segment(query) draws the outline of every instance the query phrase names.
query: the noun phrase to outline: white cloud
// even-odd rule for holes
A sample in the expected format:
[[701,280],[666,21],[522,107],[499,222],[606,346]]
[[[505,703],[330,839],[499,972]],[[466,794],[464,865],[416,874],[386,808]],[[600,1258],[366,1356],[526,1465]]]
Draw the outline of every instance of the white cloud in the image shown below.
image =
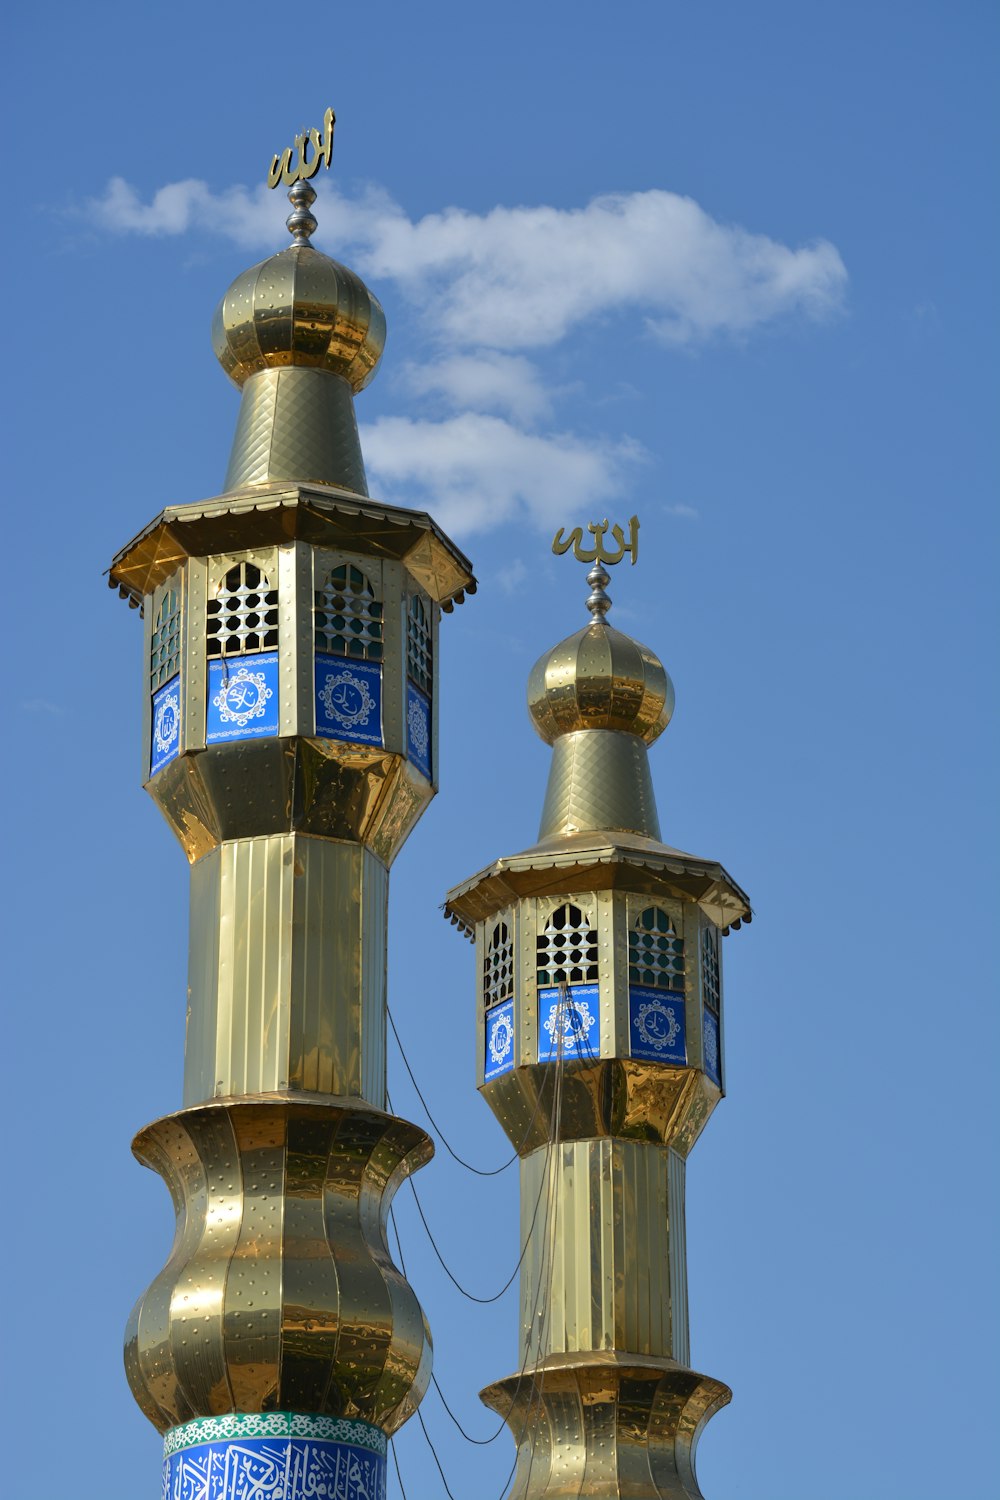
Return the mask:
[[469,354],[455,355],[425,364],[408,366],[403,373],[403,379],[414,394],[438,396],[453,408],[480,411],[500,411],[527,426],[551,414],[552,394],[543,383],[537,366],[523,356],[504,354],[489,350],[479,350]]
[[[660,189],[598,197],[582,208],[498,207],[482,215],[454,208],[413,221],[385,192],[373,187],[352,199],[324,186],[318,211],[328,244],[374,280],[391,279],[423,310],[431,326],[453,349],[525,350],[555,344],[581,325],[608,334],[610,359],[617,358],[623,339],[645,327],[667,342],[689,342],[721,334],[740,334],[790,313],[822,318],[840,305],[847,272],[835,247],[825,240],[794,249],[766,236],[715,221],[694,200]],[[160,188],[146,205],[123,179],[115,178],[89,210],[99,223],[113,230],[153,235],[182,234],[196,229],[221,234],[246,247],[280,245],[283,201],[265,188],[229,187],[216,193],[194,178]]]
[[634,442],[589,441],[572,434],[530,434],[493,415],[465,413],[438,423],[402,417],[384,417],[362,428],[362,444],[374,491],[387,500],[398,498],[410,507],[427,507],[447,530],[459,535],[486,530],[508,520],[527,515],[539,526],[557,526],[586,508],[623,492],[626,469],[644,455]]
[[[526,516],[541,527],[559,526],[618,495],[640,450],[632,441],[532,430],[551,416],[553,395],[564,394],[523,353],[555,346],[575,333],[592,341],[609,384],[619,379],[627,343],[647,333],[665,343],[692,344],[725,335],[742,336],[772,320],[793,315],[819,318],[838,308],[846,286],[847,274],[836,248],[824,240],[799,249],[715,220],[692,200],[660,189],[597,197],[581,208],[499,207],[480,215],[455,207],[414,220],[382,190],[371,186],[351,198],[324,183],[318,187],[319,243],[360,271],[374,286],[394,282],[403,307],[423,322],[430,351],[427,362],[401,372],[408,391],[457,413],[439,421],[407,416],[384,417],[364,429],[365,455],[376,492],[406,505],[426,506],[447,527],[463,535]],[[89,217],[110,231],[151,236],[221,235],[250,253],[282,246],[287,205],[281,194],[237,185],[217,191],[196,178],[163,186],[145,203],[124,179],[112,178],[102,198],[88,205]],[[677,517],[696,515],[690,506],[667,507]]]

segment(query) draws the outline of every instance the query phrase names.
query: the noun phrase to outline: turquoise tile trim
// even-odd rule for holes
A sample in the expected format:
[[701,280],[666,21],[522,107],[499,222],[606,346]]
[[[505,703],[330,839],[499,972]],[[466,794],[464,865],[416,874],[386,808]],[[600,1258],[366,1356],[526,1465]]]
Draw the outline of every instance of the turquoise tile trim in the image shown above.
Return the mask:
[[380,1428],[358,1419],[342,1419],[324,1415],[273,1412],[256,1414],[231,1413],[216,1417],[198,1418],[168,1430],[164,1438],[164,1458],[168,1459],[177,1452],[207,1443],[234,1442],[271,1438],[293,1438],[324,1442],[333,1442],[362,1448],[384,1458],[387,1452],[387,1437]]

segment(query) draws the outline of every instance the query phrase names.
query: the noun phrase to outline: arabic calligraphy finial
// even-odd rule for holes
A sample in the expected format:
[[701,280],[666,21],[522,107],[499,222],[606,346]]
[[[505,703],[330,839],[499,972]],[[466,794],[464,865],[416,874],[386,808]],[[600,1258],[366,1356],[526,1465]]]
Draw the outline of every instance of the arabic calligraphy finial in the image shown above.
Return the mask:
[[282,183],[290,190],[288,196],[294,208],[286,223],[297,245],[309,245],[311,235],[318,225],[310,210],[317,193],[308,185],[321,166],[330,167],[331,162],[336,118],[332,108],[326,108],[322,130],[304,128],[294,139],[294,146],[273,157],[267,175],[267,186],[272,189]]
[[555,555],[563,555],[572,548],[574,557],[579,561],[595,565],[587,575],[587,581],[592,590],[586,604],[596,621],[603,622],[612,602],[604,588],[610,580],[605,567],[617,565],[627,553],[633,566],[637,562],[639,522],[637,515],[629,520],[629,534],[627,542],[622,526],[616,524],[610,528],[615,547],[609,548],[604,541],[610,525],[607,519],[589,523],[587,529],[593,539],[593,546],[583,546],[583,527],[576,526],[566,537],[561,526],[553,539],[552,550]]

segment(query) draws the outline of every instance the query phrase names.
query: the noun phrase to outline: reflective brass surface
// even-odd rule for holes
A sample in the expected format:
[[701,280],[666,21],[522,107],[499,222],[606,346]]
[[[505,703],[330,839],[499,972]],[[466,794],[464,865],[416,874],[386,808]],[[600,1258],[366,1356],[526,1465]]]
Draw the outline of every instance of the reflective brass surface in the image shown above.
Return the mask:
[[585,831],[623,831],[658,840],[660,831],[645,742],[636,736],[603,729],[588,729],[564,734],[555,741],[539,834],[542,841]]
[[427,514],[388,506],[347,491],[277,483],[194,503],[168,507],[115,556],[109,570],[109,584],[137,606],[164,583],[185,560],[297,541],[371,557],[401,561],[430,596],[447,611],[478,587],[468,560]]
[[[632,1355],[672,1358],[683,1364],[689,1359],[684,1196],[684,1160],[668,1147],[607,1136],[599,1139],[560,1141],[554,1169],[544,1147],[521,1159],[521,1242],[528,1246],[521,1268],[520,1361],[531,1367],[553,1354],[622,1349]],[[551,1247],[544,1235],[530,1235],[531,1217],[551,1171],[553,1190],[546,1200],[546,1214],[557,1227]],[[539,1282],[545,1287],[545,1299],[538,1298]]]
[[604,1500],[703,1500],[695,1472],[695,1450],[704,1425],[732,1396],[724,1384],[669,1362],[608,1353],[554,1357],[530,1377],[513,1376],[486,1388],[480,1396],[505,1419],[518,1445],[518,1463],[508,1500],[575,1500],[579,1497],[600,1497]]
[[[684,1156],[689,1152],[721,1094],[700,1070],[629,1058],[614,1058],[598,1063],[566,1063],[555,1137],[566,1142],[602,1137],[615,1137],[654,1144],[669,1143]],[[481,1090],[512,1145],[524,1155],[544,1144],[549,1137],[552,1096],[551,1070],[546,1064],[530,1063],[481,1085]]]
[[444,905],[445,915],[471,938],[475,925],[506,905],[512,898],[569,893],[585,888],[595,891],[623,889],[664,897],[695,901],[723,931],[753,920],[748,897],[720,864],[688,854],[645,837],[601,831],[554,836],[518,855],[503,857],[448,892]]
[[247,486],[286,481],[322,483],[364,495],[368,494],[351,389],[341,377],[317,370],[297,368],[268,368],[250,376],[243,387],[238,423],[224,486],[227,493]]
[[363,1418],[391,1434],[411,1415],[430,1379],[430,1342],[425,1320],[412,1290],[392,1262],[384,1233],[389,1204],[400,1183],[433,1154],[429,1139],[417,1127],[352,1101],[295,1094],[285,1097],[229,1099],[181,1111],[145,1127],[132,1145],[137,1158],[164,1177],[174,1202],[177,1224],[171,1259],[134,1308],[126,1335],[126,1371],[135,1399],[160,1432],[196,1416],[281,1410]]
[[582,729],[615,730],[638,735],[650,745],[668,725],[674,706],[674,688],[659,659],[647,648],[606,624],[603,619],[596,619],[541,656],[529,674],[528,707],[537,732],[550,745],[560,736]]
[[216,356],[231,379],[241,388],[250,376],[265,369],[297,366],[323,370],[341,376],[355,393],[363,389],[374,376],[385,342],[385,318],[380,304],[358,275],[310,246],[294,244],[238,275],[221,301],[213,319],[212,338]]
[[192,862],[200,858],[224,840],[295,832],[361,842],[389,866],[432,797],[433,788],[400,753],[298,738],[233,742],[209,746],[195,755],[184,755],[162,770],[148,788]]
[[300,1089],[362,1099],[380,1109],[385,1105],[385,991],[388,877],[386,866],[357,844],[290,834],[225,842],[191,868],[191,908],[184,1100],[185,1106],[218,1097]]

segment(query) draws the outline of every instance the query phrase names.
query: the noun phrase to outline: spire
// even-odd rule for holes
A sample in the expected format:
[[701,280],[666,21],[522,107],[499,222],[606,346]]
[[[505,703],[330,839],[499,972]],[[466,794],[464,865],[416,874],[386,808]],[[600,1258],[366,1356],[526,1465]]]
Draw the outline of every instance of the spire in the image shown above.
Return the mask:
[[211,334],[217,359],[243,396],[224,489],[228,491],[292,482],[321,484],[368,496],[353,399],[374,377],[385,343],[385,317],[379,302],[355,272],[313,248],[315,191],[309,180],[322,164],[329,165],[333,136],[333,111],[327,110],[323,131],[303,131],[296,139],[296,157],[290,149],[273,158],[268,186],[287,185],[292,211],[286,222],[294,243],[238,275],[218,305]]
[[[554,750],[539,838],[547,842],[594,830],[622,831],[659,840],[659,824],[646,750],[668,725],[674,708],[674,685],[654,652],[606,623],[612,602],[605,590],[610,578],[602,561],[576,541],[577,559],[595,564],[588,573],[590,622],[539,658],[528,680],[528,706],[536,731]],[[557,535],[554,551],[566,550],[579,535],[579,528],[562,548]],[[607,521],[590,526],[601,542]],[[638,520],[633,517],[633,556],[637,552]],[[621,559],[624,549],[610,556],[609,565]]]

